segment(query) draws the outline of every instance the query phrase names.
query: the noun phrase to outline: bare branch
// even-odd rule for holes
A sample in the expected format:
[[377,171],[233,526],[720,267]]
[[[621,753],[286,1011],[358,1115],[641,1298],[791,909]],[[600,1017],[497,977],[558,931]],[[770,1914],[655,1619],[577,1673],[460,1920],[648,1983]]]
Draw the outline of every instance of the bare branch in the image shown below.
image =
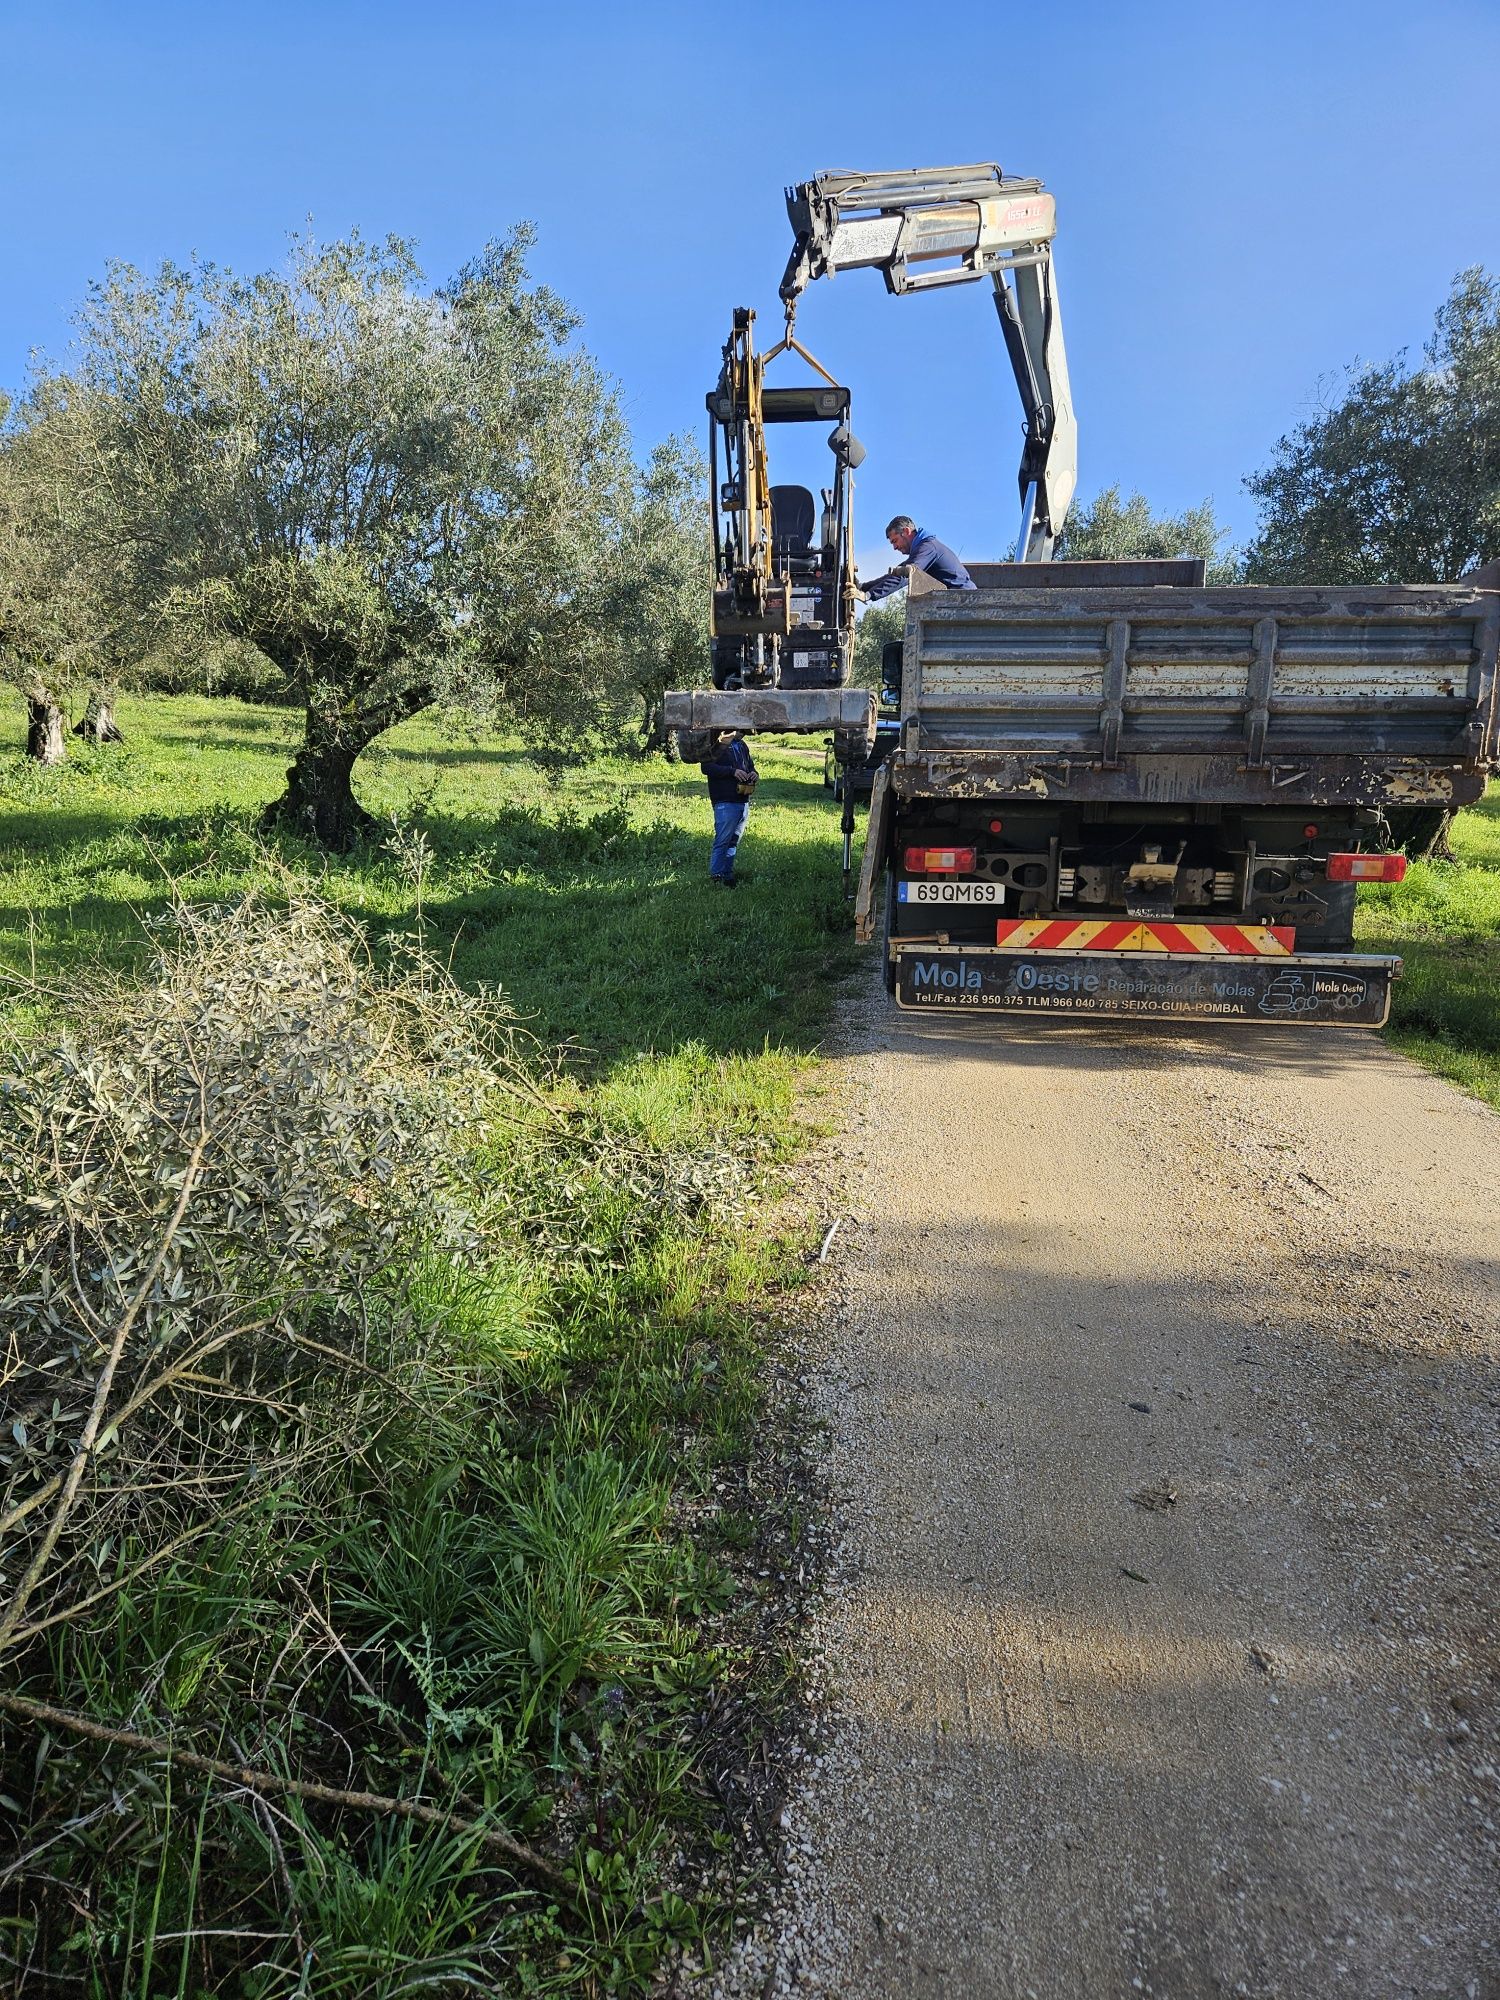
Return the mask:
[[163,1758],[185,1768],[216,1777],[256,1793],[293,1797],[350,1810],[399,1817],[448,1831],[474,1835],[485,1846],[547,1886],[574,1907],[597,1911],[601,1906],[595,1892],[568,1877],[560,1867],[507,1833],[473,1818],[411,1800],[365,1791],[346,1790],[238,1765],[176,1746],[169,1740],[103,1724],[87,1716],[18,1695],[0,1692],[0,1708],[29,1721],[68,1730],[86,1739]]

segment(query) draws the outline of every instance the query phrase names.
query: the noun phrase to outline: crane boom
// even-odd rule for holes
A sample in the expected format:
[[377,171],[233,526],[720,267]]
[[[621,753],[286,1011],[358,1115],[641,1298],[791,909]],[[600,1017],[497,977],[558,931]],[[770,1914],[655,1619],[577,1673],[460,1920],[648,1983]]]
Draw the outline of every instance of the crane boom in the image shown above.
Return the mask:
[[1024,413],[1025,439],[1019,473],[1021,524],[1015,551],[1017,561],[1049,559],[1073,497],[1077,475],[1077,438],[1051,251],[1056,225],[1055,201],[1038,180],[1006,175],[994,162],[883,173],[825,173],[785,191],[795,242],[780,288],[790,326],[801,294],[810,281],[845,269],[878,268],[890,292],[900,294],[989,278]]

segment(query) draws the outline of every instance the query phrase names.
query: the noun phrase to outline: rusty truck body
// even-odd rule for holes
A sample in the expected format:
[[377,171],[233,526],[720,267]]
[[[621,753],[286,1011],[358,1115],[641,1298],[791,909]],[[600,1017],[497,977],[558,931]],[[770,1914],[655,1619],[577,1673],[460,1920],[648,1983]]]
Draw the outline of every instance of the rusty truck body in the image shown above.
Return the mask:
[[900,1007],[1375,1026],[1386,1021],[1399,958],[1354,950],[1353,905],[1360,881],[1395,880],[1456,808],[1480,798],[1496,756],[1500,567],[1453,585],[1205,588],[1201,563],[971,563],[976,591],[946,591],[913,577],[903,640],[886,676],[899,691],[900,743],[877,775],[855,908],[860,936],[881,942],[887,986]]

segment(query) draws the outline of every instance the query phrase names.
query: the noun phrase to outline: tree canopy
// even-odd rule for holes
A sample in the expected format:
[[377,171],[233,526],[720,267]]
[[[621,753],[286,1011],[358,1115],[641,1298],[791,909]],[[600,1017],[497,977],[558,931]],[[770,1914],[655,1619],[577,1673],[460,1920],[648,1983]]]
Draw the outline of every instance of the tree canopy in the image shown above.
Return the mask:
[[1383,364],[1348,367],[1342,395],[1279,440],[1268,465],[1245,482],[1260,506],[1260,528],[1247,553],[1250,580],[1316,583],[1451,581],[1500,554],[1500,283],[1476,266],[1457,275],[1424,350],[1424,365],[1410,369],[1403,354]]
[[851,679],[854,685],[879,691],[883,684],[883,650],[886,643],[903,637],[905,626],[906,599],[899,595],[893,599],[879,602],[864,609],[857,622]]
[[1138,492],[1123,502],[1118,483],[1101,490],[1087,506],[1077,508],[1070,514],[1056,547],[1058,560],[1119,560],[1127,558],[1169,559],[1186,555],[1204,558],[1209,584],[1233,584],[1243,579],[1238,555],[1229,545],[1229,531],[1218,524],[1209,500],[1178,515],[1154,513],[1147,498]]
[[205,261],[146,274],[119,264],[88,294],[69,367],[42,370],[9,420],[7,454],[53,555],[82,576],[118,653],[246,640],[266,655],[306,714],[306,733],[275,814],[331,845],[346,845],[362,823],[349,778],[359,753],[387,728],[439,700],[504,719],[526,734],[574,739],[614,720],[650,667],[658,637],[630,552],[644,536],[679,661],[693,648],[678,613],[683,581],[704,559],[682,503],[688,456],[671,446],[640,471],[613,386],[573,341],[578,322],[564,302],[527,276],[528,230],[487,247],[445,287],[428,291],[409,243],[297,241],[286,269],[243,278]]

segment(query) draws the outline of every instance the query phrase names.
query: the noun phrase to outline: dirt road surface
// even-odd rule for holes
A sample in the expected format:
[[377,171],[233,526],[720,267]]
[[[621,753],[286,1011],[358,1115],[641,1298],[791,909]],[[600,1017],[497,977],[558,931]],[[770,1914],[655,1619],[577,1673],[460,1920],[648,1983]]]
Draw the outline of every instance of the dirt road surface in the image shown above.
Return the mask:
[[820,1636],[837,1688],[829,1745],[786,1813],[792,1867],[774,1937],[740,1963],[741,1991],[1057,2000],[1500,1996],[1500,1643],[1496,1634],[1500,1119],[1363,1033],[981,1021],[895,1014],[880,1000],[841,1069],[855,1171],[839,1236],[832,1350],[820,1367],[843,1523],[843,1571]]

